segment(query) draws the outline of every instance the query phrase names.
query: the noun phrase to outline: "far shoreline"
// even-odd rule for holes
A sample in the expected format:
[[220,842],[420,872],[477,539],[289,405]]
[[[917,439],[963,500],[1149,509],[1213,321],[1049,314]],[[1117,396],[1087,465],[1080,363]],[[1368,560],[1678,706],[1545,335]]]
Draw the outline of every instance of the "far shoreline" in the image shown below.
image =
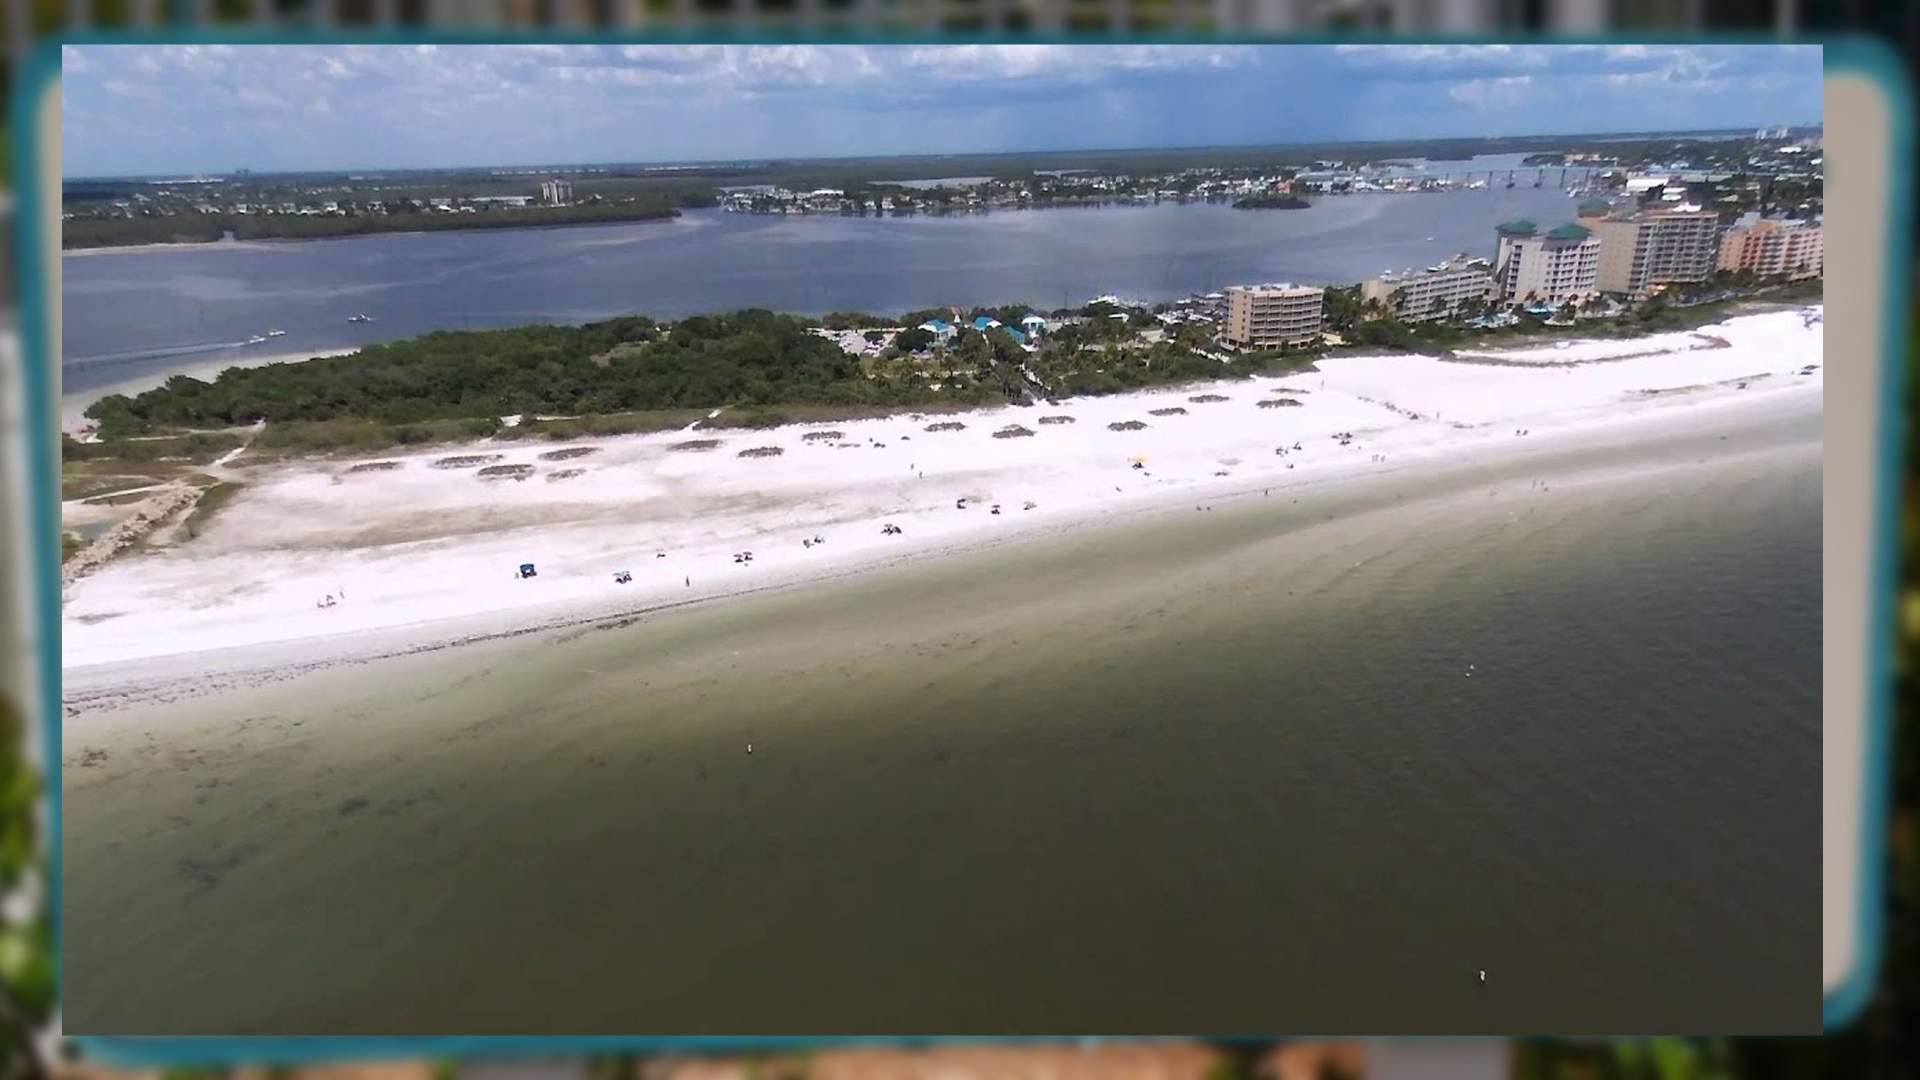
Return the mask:
[[128,254],[152,251],[185,250],[230,250],[250,248],[275,247],[344,240],[357,240],[386,236],[420,236],[441,233],[495,232],[500,233],[533,232],[572,228],[639,225],[677,222],[684,218],[684,211],[677,209],[670,215],[596,221],[574,221],[504,225],[478,224],[454,228],[416,229],[382,229],[325,236],[297,237],[262,237],[243,239],[224,236],[218,239],[205,241],[157,241],[148,243],[71,247],[62,246],[61,255]]

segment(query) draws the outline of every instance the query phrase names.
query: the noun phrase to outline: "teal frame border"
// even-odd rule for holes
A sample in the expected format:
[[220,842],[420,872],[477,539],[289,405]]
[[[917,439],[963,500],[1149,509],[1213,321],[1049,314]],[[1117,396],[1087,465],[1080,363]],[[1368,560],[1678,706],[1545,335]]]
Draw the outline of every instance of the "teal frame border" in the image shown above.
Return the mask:
[[1896,593],[1898,589],[1898,536],[1901,490],[1903,415],[1909,329],[1909,305],[1918,302],[1912,295],[1909,271],[1914,256],[1908,249],[1914,228],[1912,170],[1914,166],[1913,88],[1899,59],[1878,39],[1856,39],[1828,49],[1824,59],[1827,72],[1844,71],[1869,77],[1885,95],[1889,106],[1890,165],[1907,173],[1890,184],[1889,228],[1893,236],[1881,274],[1888,291],[1880,327],[1881,344],[1873,537],[1869,555],[1869,628],[1863,674],[1867,678],[1862,848],[1855,964],[1843,982],[1823,999],[1823,1027],[1830,1032],[1850,1024],[1871,1000],[1883,962],[1888,828],[1891,800],[1891,711]]
[[[895,34],[723,33],[716,30],[669,33],[498,30],[353,33],[327,29],[190,27],[183,24],[171,30],[125,34],[96,32],[50,38],[38,43],[18,71],[9,110],[17,201],[16,260],[20,270],[21,329],[30,530],[35,570],[58,566],[57,442],[44,425],[56,370],[43,362],[49,340],[48,284],[40,271],[47,238],[42,203],[58,194],[42,190],[36,110],[60,72],[62,45],[232,44],[237,45],[456,44],[969,44],[1336,44],[1360,41],[1393,44],[1780,44],[1780,39],[1762,35],[1715,35],[1682,39],[1656,35],[1441,35],[1406,37],[1366,33],[1289,35],[1180,34],[1137,36],[1104,33],[1033,35],[910,32]],[[1913,212],[1912,184],[1896,176],[1890,194],[1885,310],[1880,315],[1879,398],[1868,643],[1865,784],[1857,961],[1842,984],[1823,998],[1822,1024],[1831,1033],[1854,1020],[1872,997],[1882,960],[1890,778],[1892,667],[1905,374]],[[186,1036],[73,1036],[73,1041],[102,1063],[126,1067],[291,1064],[359,1059],[573,1056],[622,1052],[778,1051],[865,1044],[909,1046],[948,1042],[1029,1042],[1043,1039],[922,1036]],[[61,928],[60,639],[58,571],[32,576],[34,629],[41,644],[38,702],[47,756],[50,847],[46,861],[57,974]],[[1912,87],[1900,58],[1878,38],[1849,35],[1787,42],[1823,46],[1823,71],[1864,75],[1882,90],[1889,104],[1893,168],[1915,167]]]

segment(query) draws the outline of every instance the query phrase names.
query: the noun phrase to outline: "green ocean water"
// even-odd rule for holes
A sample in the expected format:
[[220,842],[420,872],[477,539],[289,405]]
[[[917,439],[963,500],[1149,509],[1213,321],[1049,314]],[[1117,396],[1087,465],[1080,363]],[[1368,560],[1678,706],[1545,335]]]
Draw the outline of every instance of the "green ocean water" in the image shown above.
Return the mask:
[[65,747],[64,1022],[76,1033],[1478,1032],[1803,1031],[1818,1023],[1821,418],[1814,414],[1630,449],[1228,502],[656,617],[403,657],[70,721]]

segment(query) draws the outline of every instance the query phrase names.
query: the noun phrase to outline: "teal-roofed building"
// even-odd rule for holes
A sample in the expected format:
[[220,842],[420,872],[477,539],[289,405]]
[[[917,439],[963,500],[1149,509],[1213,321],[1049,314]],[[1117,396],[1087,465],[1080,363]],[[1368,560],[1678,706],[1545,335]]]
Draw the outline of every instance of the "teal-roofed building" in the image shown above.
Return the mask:
[[1522,220],[1496,226],[1497,250],[1494,266],[1494,295],[1497,302],[1510,305],[1541,304],[1555,306],[1596,296],[1601,242],[1588,228],[1571,222],[1541,233],[1533,222]]

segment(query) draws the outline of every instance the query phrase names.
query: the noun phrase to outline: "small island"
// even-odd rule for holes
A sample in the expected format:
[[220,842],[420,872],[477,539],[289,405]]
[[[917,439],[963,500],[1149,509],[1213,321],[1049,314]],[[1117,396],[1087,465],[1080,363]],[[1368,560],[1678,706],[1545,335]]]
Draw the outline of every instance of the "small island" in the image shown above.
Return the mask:
[[1232,207],[1238,209],[1303,209],[1311,206],[1310,202],[1296,195],[1286,194],[1270,193],[1244,197],[1233,202]]

